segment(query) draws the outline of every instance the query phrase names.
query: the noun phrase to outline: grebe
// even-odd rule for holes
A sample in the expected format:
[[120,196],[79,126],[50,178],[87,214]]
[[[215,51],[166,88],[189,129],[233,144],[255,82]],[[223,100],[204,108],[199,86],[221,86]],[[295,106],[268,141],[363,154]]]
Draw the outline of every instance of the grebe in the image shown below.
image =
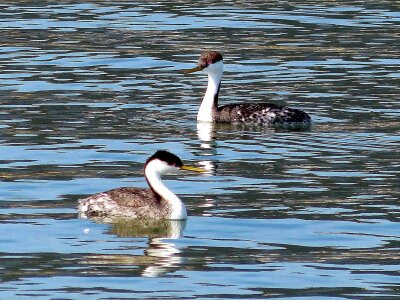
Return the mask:
[[123,187],[114,189],[93,195],[84,199],[79,200],[79,204],[78,209],[81,216],[86,217],[116,217],[146,219],[161,219],[182,220],[187,218],[187,214],[185,206],[180,199],[163,184],[160,178],[160,175],[177,169],[200,172],[206,171],[200,168],[189,166],[185,166],[177,156],[167,151],[159,150],[146,161],[144,168],[145,177],[150,189],[137,188],[131,187]]
[[198,66],[192,69],[184,70],[184,73],[191,73],[199,71],[203,71],[208,74],[208,86],[199,110],[197,117],[197,121],[202,121],[219,123],[246,124],[260,124],[276,126],[301,127],[308,127],[311,123],[311,119],[308,114],[300,110],[274,104],[270,103],[242,103],[226,105],[218,107],[218,97],[223,71],[223,57],[219,52],[213,51],[204,51],[199,58]]

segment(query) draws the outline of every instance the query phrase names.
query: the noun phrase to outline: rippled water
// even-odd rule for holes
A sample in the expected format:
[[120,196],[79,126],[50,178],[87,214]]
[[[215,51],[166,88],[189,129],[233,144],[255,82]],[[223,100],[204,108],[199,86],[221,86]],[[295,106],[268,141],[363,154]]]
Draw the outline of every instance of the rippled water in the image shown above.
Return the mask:
[[[396,1],[298,1],[215,1],[206,3],[187,1],[164,2],[92,1],[88,3],[75,2],[6,1],[0,4],[0,142],[1,298],[69,299],[164,298],[290,298],[396,298],[400,296],[399,237],[399,149],[400,135],[399,66],[400,12]],[[163,222],[159,224],[139,224],[132,222],[110,224],[77,218],[76,201],[85,195],[120,186],[146,186],[142,174],[143,161],[159,148],[171,150],[185,161],[214,169],[209,175],[185,174],[167,177],[166,183],[187,203],[189,215],[187,222]],[[223,51],[226,70],[220,97],[221,104],[239,101],[268,101],[300,108],[310,113],[316,124],[307,132],[231,126],[211,127],[194,121],[206,81],[203,74],[184,76],[180,70],[194,65],[203,48]]]

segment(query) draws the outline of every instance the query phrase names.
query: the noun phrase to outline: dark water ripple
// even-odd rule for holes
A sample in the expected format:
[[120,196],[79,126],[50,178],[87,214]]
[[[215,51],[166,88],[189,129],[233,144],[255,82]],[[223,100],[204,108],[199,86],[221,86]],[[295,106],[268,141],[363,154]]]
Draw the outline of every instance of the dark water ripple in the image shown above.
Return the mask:
[[[399,201],[400,196],[398,151],[400,138],[399,65],[400,12],[396,1],[269,1],[153,2],[102,1],[51,3],[26,0],[3,2],[0,7],[0,148],[1,298],[89,298],[194,298],[205,298],[394,299],[399,297]],[[188,162],[212,168],[212,175],[167,176],[167,184],[183,198],[191,215],[186,223],[141,224],[125,222],[113,224],[77,219],[75,202],[84,195],[120,186],[146,186],[141,172],[143,163],[150,154],[160,148],[171,150]],[[293,131],[242,127],[197,125],[195,118],[206,80],[202,75],[184,76],[180,70],[194,65],[202,49],[222,50],[226,67],[219,102],[250,101],[269,101],[302,108],[312,115],[315,123],[309,131]]]

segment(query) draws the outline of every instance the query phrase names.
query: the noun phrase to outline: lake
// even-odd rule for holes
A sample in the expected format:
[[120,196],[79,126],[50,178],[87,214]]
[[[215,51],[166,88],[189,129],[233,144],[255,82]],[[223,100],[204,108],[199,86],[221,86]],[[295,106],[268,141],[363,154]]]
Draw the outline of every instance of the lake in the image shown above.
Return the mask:
[[[69,1],[61,3],[50,1],[6,1],[0,4],[0,217],[1,273],[0,298],[5,299],[195,299],[240,299],[279,298],[314,299],[394,299],[400,297],[400,268],[399,264],[400,218],[399,150],[400,136],[400,10],[395,1],[262,1],[212,1],[207,3],[188,1]],[[94,193],[122,186],[147,187],[143,175],[143,164],[157,149],[166,149],[178,155],[187,164],[208,168],[208,174],[189,173],[165,176],[165,182],[186,204],[189,216],[186,222],[167,221],[151,225],[129,220],[112,223],[78,218],[76,206],[78,199]],[[240,102],[270,102],[302,109],[312,116],[314,123],[310,129],[301,131],[256,127],[197,124],[196,115],[208,80],[204,74],[183,74],[180,70],[195,66],[200,53],[207,48],[224,53],[225,71],[219,100],[221,104]]]

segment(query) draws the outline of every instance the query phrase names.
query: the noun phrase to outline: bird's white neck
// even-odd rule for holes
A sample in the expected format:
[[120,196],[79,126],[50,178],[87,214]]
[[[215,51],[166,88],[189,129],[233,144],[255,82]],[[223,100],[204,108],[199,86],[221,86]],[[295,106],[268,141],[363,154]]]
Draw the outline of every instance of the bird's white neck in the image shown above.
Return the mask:
[[208,74],[208,82],[207,89],[202,102],[198,111],[197,120],[200,121],[212,122],[214,114],[217,112],[218,104],[218,95],[221,81],[223,72],[223,63],[224,62],[220,61],[209,67],[206,70]]
[[145,169],[145,175],[148,182],[151,188],[168,203],[171,207],[172,211],[171,215],[168,219],[179,220],[186,219],[187,215],[186,209],[184,205],[178,196],[177,196],[162,183],[160,176],[161,172],[166,168],[161,161],[156,160],[148,163]]

